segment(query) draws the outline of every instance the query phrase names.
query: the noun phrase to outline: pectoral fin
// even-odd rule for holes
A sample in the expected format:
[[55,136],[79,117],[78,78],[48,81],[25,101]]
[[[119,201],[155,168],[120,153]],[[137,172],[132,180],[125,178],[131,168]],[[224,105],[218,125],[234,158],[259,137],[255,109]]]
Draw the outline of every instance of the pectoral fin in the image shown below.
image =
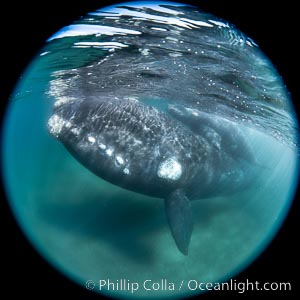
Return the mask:
[[190,200],[186,196],[182,190],[177,189],[168,196],[165,200],[165,206],[167,219],[169,224],[172,235],[178,248],[184,255],[188,255],[188,249],[190,241],[193,228],[193,220]]

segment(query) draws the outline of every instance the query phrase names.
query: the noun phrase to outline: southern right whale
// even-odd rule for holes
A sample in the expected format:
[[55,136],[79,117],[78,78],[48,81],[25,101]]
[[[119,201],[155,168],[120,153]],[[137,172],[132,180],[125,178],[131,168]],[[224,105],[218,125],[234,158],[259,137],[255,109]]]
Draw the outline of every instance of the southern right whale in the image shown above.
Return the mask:
[[[276,96],[270,96],[268,86],[273,86],[273,80],[261,75],[260,66],[264,67],[258,48],[233,27],[188,8],[171,7],[178,14],[162,18],[168,23],[161,23],[161,12],[158,19],[150,8],[123,7],[120,16],[101,11],[95,22],[101,26],[95,27],[94,21],[69,27],[53,39],[66,35],[72,47],[93,47],[101,49],[85,62],[80,59],[66,68],[53,73],[48,93],[55,101],[48,123],[49,132],[64,145],[73,156],[87,168],[101,178],[126,189],[147,195],[164,199],[167,219],[174,239],[180,251],[187,255],[193,226],[191,200],[231,195],[250,186],[259,165],[242,128],[245,123],[248,127],[266,131],[273,136],[280,125],[276,122],[269,122],[270,118],[277,119],[276,109],[266,110],[266,101],[284,107],[280,91]],[[70,37],[96,28],[100,36],[80,38],[74,43]],[[136,20],[136,14],[146,13],[147,20]],[[242,44],[232,45],[231,37]]]
[[253,179],[252,164],[255,160],[253,153],[244,136],[233,123],[217,117],[181,106],[169,106],[165,112],[136,100],[130,99],[121,100],[101,97],[97,98],[85,98],[84,101],[61,101],[55,105],[51,116],[48,121],[48,129],[51,135],[60,141],[77,160],[98,176],[112,183],[127,189],[147,195],[164,199],[166,214],[172,235],[178,248],[183,254],[187,255],[193,227],[192,207],[190,200],[229,195],[247,188]]

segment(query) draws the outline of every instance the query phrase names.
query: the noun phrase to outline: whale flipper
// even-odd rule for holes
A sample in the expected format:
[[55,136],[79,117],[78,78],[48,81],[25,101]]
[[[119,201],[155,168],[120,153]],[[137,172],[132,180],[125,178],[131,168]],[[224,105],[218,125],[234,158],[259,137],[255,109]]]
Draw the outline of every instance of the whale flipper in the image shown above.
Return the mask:
[[185,194],[181,189],[177,189],[168,196],[165,200],[165,207],[167,219],[169,224],[172,235],[178,248],[184,255],[188,255],[188,249],[190,241],[193,228],[193,220],[190,201]]

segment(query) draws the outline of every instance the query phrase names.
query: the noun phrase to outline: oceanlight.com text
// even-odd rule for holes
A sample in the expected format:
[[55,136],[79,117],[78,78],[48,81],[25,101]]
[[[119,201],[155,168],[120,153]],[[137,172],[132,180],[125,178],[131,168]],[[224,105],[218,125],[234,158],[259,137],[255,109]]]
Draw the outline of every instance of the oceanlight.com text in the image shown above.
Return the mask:
[[158,280],[145,279],[145,280],[141,282],[124,279],[110,280],[112,279],[101,279],[97,281],[92,280],[88,280],[85,285],[88,290],[127,292],[136,293],[142,290],[150,293],[154,293],[160,291],[168,291],[176,293],[176,292],[183,291],[234,291],[241,294],[250,291],[291,291],[292,287],[290,282],[264,282],[254,281],[254,282],[247,280],[242,282],[232,279],[230,281],[222,283],[203,282],[193,279],[187,280],[183,280],[176,282],[169,281],[165,278]]

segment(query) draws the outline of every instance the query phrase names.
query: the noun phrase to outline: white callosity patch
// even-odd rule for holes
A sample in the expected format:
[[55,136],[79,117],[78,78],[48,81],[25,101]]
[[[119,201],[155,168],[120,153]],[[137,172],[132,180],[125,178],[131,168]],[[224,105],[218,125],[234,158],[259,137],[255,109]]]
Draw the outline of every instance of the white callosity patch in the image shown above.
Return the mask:
[[124,160],[121,156],[117,155],[116,158],[116,165],[119,166],[120,166],[124,164]]
[[100,149],[105,150],[106,149],[106,145],[102,143],[99,143],[98,145]]
[[93,136],[88,136],[88,141],[92,144],[94,144],[96,142],[96,138]]
[[80,134],[81,130],[80,128],[75,127],[70,130],[75,136],[78,136]]
[[69,128],[73,125],[68,121],[67,121],[56,114],[55,114],[51,116],[48,121],[48,126],[50,134],[51,134],[56,137],[60,137],[59,136],[61,132],[64,127]]
[[127,175],[130,173],[128,168],[124,168],[123,173]]
[[172,158],[169,158],[164,161],[159,165],[157,175],[161,178],[163,178],[173,180],[177,180],[181,177],[182,173],[182,167],[180,163],[174,157],[170,157]]
[[106,151],[106,153],[108,156],[112,156],[112,155],[114,151],[112,148],[108,148]]

